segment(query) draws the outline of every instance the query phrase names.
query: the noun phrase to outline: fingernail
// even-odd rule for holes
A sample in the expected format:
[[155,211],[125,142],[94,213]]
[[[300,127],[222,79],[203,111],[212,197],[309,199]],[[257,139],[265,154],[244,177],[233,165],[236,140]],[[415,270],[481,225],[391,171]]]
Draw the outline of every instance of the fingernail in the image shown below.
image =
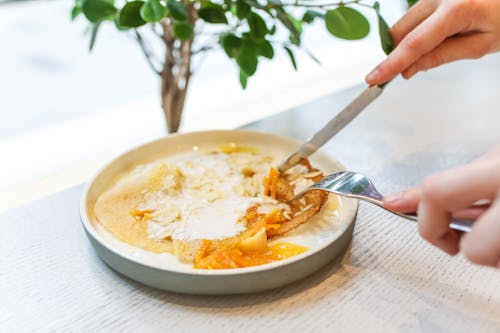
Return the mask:
[[379,78],[380,74],[378,68],[376,68],[370,72],[365,78],[366,82],[370,84],[375,83],[375,81]]

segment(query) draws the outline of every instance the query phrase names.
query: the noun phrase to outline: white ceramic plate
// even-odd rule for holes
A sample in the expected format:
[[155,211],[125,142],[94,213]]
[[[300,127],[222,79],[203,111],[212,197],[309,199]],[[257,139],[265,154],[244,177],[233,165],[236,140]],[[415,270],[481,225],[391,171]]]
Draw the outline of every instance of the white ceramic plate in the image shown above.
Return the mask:
[[[338,216],[327,218],[316,218],[278,239],[309,247],[306,252],[288,259],[259,266],[235,269],[213,270],[196,269],[187,264],[179,262],[175,256],[169,253],[155,254],[129,245],[118,240],[104,230],[97,221],[94,212],[94,206],[97,198],[112,185],[118,177],[135,165],[153,161],[158,158],[186,153],[195,149],[216,148],[222,144],[233,143],[265,148],[270,146],[281,153],[283,157],[296,149],[300,143],[291,139],[267,133],[241,130],[237,131],[207,131],[173,135],[141,146],[127,152],[112,161],[96,174],[87,185],[82,195],[80,209],[82,224],[91,243],[100,257],[115,270],[137,281],[150,286],[171,291],[194,294],[233,294],[255,292],[275,288],[300,279],[316,271],[337,256],[347,245],[351,239],[358,206],[357,200],[341,198]],[[317,152],[310,159],[312,164],[326,174],[345,169],[338,162],[326,155]]]

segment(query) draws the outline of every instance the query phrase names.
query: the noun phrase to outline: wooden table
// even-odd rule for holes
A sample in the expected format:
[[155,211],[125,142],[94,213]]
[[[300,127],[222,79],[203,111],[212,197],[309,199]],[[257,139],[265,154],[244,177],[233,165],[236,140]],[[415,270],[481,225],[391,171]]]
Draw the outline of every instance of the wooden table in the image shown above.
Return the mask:
[[[390,215],[375,207],[361,204],[353,241],[346,253],[306,279],[283,288],[260,294],[210,297],[180,295],[148,288],[114,272],[97,257],[86,238],[80,225],[78,207],[82,187],[78,186],[0,216],[0,264],[0,332],[67,331],[250,332],[321,332],[379,332],[406,331],[500,332],[500,271],[474,266],[461,257],[449,257],[420,239],[415,225]],[[370,176],[384,193],[416,184],[433,172],[469,161],[500,141],[500,96],[499,92],[500,56],[493,56],[474,63],[458,63],[417,77],[410,81],[396,80],[380,98],[323,149],[349,167]],[[361,90],[360,86],[248,126],[250,128],[274,132],[302,139],[309,136]]]

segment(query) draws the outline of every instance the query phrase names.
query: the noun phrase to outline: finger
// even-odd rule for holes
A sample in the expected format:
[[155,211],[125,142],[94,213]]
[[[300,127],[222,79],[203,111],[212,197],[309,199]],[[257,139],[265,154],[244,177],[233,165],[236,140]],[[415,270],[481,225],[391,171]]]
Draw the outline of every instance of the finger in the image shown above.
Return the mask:
[[500,173],[491,171],[500,169],[500,161],[491,160],[478,161],[456,168],[432,176],[425,180],[422,187],[421,200],[429,201],[447,211],[451,212],[470,207],[480,200],[487,199],[491,200],[495,198],[498,184],[500,183]]
[[398,21],[391,27],[391,36],[395,45],[398,45],[403,38],[411,31],[417,26],[421,23],[437,9],[438,2],[434,0],[420,0],[408,10],[406,14]]
[[[414,187],[401,192],[395,193],[384,197],[383,202],[384,207],[390,210],[402,213],[415,213],[417,210],[421,195],[421,187]],[[460,219],[471,219],[475,220],[490,208],[490,203],[480,204],[475,203],[473,206],[453,212],[453,218]]]
[[475,206],[460,210],[453,212],[452,214],[454,219],[463,219],[476,220],[490,208],[490,205],[486,205],[482,206]]
[[466,28],[466,22],[454,18],[450,19],[449,14],[445,9],[438,9],[413,30],[405,36],[399,45],[390,53],[386,59],[369,74],[367,75],[366,80],[368,84],[375,85],[385,83],[407,68],[423,55],[427,53],[433,49],[448,37],[457,33]]
[[467,208],[471,206],[480,199],[487,198],[494,198],[497,190],[497,184],[500,183],[499,176],[491,172],[491,170],[497,170],[500,166],[495,164],[490,161],[483,161],[470,164],[435,175],[426,180],[422,186],[421,197],[418,210],[419,232],[423,238],[450,254],[455,254],[458,250],[458,245],[459,235],[448,227],[451,219],[452,213],[460,209]]
[[488,53],[491,40],[495,37],[490,33],[471,33],[473,34],[461,35],[448,38],[434,49],[427,53],[417,60],[402,72],[403,77],[407,79],[410,78],[420,71],[425,71],[439,66],[443,64],[462,59],[476,59]]
[[478,264],[496,267],[500,268],[500,197],[491,207],[488,211],[483,214],[480,219],[476,221],[470,233],[469,233],[463,237],[460,243],[460,248],[466,257],[471,261]]
[[414,187],[398,193],[386,196],[383,200],[383,204],[385,208],[395,211],[403,213],[412,213],[417,211],[418,204],[420,200],[421,187]]
[[419,232],[422,237],[430,243],[451,255],[457,254],[459,250],[459,240],[460,238],[457,232],[449,228],[449,222],[451,218],[451,214],[447,212],[440,207],[435,205],[431,202],[427,202],[425,199],[420,202],[418,209]]

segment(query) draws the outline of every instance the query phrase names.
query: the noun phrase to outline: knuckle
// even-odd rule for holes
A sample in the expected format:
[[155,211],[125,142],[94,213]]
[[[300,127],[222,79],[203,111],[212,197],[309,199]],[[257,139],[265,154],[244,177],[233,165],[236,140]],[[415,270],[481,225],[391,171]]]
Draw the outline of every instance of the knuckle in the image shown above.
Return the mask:
[[419,221],[418,228],[419,235],[425,240],[432,243],[432,242],[434,238],[434,233],[432,232],[432,228],[428,227],[427,222],[425,221]]
[[414,33],[409,33],[404,39],[402,43],[404,47],[405,48],[411,51],[419,51],[421,48],[423,44],[424,39],[423,38],[420,34]]
[[431,68],[439,66],[445,63],[445,59],[441,53],[439,52],[434,52],[430,58],[430,67],[428,68]]
[[445,63],[445,59],[441,53],[436,51],[429,54],[423,59],[422,58],[422,63],[419,67],[423,70],[427,70],[432,68],[437,67]]
[[438,175],[433,175],[424,180],[422,187],[422,201],[433,204],[440,204],[443,194],[441,183],[441,177]]
[[449,2],[448,13],[454,17],[459,18],[457,17],[462,17],[465,12],[468,11],[468,7],[470,2],[472,2],[469,0],[459,0],[455,1]]
[[485,0],[456,0],[448,3],[448,15],[461,23],[463,30],[469,30],[471,27],[474,21],[476,21],[478,17],[478,9],[482,8],[483,4],[481,3]]

